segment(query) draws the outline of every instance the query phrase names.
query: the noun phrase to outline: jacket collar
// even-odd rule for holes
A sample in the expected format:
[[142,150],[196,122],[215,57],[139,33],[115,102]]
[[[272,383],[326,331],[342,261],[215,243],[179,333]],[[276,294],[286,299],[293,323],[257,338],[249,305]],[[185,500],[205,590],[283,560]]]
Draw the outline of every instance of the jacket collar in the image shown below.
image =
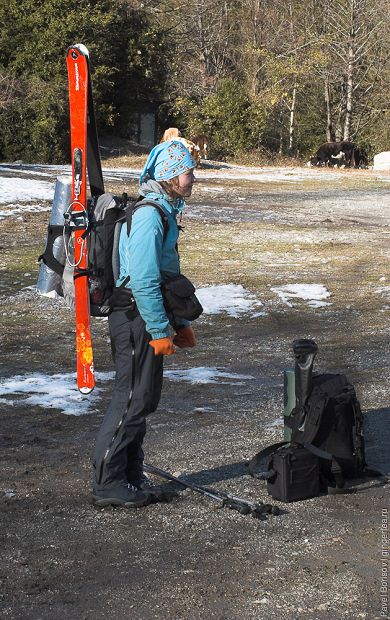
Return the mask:
[[174,200],[170,199],[168,195],[162,187],[157,181],[151,179],[141,184],[139,191],[140,194],[145,197],[148,197],[161,203],[167,211],[174,214],[181,213],[185,206],[185,202],[183,198],[181,198]]

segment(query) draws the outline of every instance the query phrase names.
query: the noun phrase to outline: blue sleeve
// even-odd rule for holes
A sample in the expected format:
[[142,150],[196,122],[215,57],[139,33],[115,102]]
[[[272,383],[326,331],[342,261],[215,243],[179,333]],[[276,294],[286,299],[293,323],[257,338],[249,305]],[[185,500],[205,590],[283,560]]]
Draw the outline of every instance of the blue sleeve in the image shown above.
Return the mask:
[[128,272],[130,276],[130,285],[141,316],[146,324],[146,329],[154,340],[169,336],[169,321],[164,308],[161,290],[161,275],[160,271],[164,231],[161,215],[156,208],[146,206],[139,209],[134,213],[128,246],[129,250]]

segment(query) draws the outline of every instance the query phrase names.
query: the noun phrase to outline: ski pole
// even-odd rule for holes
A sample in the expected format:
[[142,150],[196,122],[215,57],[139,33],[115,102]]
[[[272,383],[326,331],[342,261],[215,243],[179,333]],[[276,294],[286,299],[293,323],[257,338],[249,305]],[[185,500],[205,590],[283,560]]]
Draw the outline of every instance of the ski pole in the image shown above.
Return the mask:
[[235,510],[244,515],[250,514],[253,518],[265,519],[267,514],[271,514],[276,515],[280,514],[280,509],[270,504],[258,503],[252,502],[242,498],[237,497],[227,492],[212,489],[195,484],[181,479],[159,468],[149,464],[144,463],[144,470],[170,481],[175,482],[198,493],[208,497],[219,503],[220,507],[226,507],[230,509]]
[[[242,514],[250,514],[254,517],[258,518],[262,518],[262,515],[270,514],[277,515],[281,512],[279,508],[268,503],[259,502],[254,502],[236,496],[230,493],[223,491],[218,491],[219,497],[224,498],[226,507],[232,507],[237,510]],[[201,487],[203,488],[208,490],[206,487]]]

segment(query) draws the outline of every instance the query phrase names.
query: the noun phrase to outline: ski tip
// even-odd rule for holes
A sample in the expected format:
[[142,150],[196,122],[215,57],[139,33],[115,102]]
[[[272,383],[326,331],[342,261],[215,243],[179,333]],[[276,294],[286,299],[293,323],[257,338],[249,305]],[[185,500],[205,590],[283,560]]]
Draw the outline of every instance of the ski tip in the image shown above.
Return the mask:
[[80,43],[81,44],[76,44],[69,47],[68,46],[67,52],[67,56],[72,50],[76,50],[81,54],[89,58],[89,52],[86,46],[85,45]]
[[93,391],[94,387],[84,386],[80,386],[82,387],[78,387],[78,391],[79,390],[81,394],[86,395],[90,394]]
[[75,44],[73,47],[79,50],[83,55],[88,56],[89,56],[89,51],[85,45],[80,43],[79,44]]

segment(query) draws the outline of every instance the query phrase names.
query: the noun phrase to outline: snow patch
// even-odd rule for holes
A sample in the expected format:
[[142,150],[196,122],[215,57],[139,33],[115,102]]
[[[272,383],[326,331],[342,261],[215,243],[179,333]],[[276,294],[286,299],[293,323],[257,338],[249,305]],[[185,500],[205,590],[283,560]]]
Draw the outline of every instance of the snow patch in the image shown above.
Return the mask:
[[[35,373],[30,375],[17,375],[0,381],[0,396],[7,396],[12,395],[20,397],[12,400],[5,398],[0,398],[0,402],[10,406],[22,403],[31,406],[37,406],[47,409],[57,409],[68,415],[82,415],[87,413],[96,402],[102,389],[96,387],[88,397],[83,396],[77,389],[75,373],[71,373],[48,375],[41,373]],[[103,373],[95,373],[96,379],[103,382],[112,379],[114,375],[113,371]]]
[[277,428],[284,427],[284,419],[282,416],[281,418],[277,418],[265,425],[265,428]]
[[52,200],[54,195],[54,187],[52,182],[36,180],[22,179],[18,177],[2,177],[0,184],[0,203],[13,203],[18,201],[25,202],[32,200]]
[[390,293],[390,286],[382,286],[384,287],[380,287],[376,288],[375,292],[383,296],[388,296]]
[[[22,404],[26,406],[38,406],[44,409],[57,409],[67,415],[81,416],[95,410],[102,391],[100,387],[95,387],[92,393],[87,396],[81,394],[77,388],[75,373],[61,373],[50,375],[42,373],[35,373],[28,375],[16,375],[12,377],[0,380],[0,402],[10,407]],[[214,367],[194,367],[196,368],[169,370],[164,371],[164,377],[172,381],[182,381],[194,384],[211,384],[232,382],[236,385],[241,385],[243,380],[255,379],[251,376],[226,372],[222,369]],[[94,376],[98,382],[104,382],[114,379],[115,372],[97,372]]]
[[202,191],[215,193],[219,192],[223,192],[226,191],[225,188],[226,187],[216,186],[217,187],[200,186],[200,188]]
[[209,286],[197,289],[196,294],[204,310],[204,314],[219,314],[224,312],[233,317],[237,318],[243,314],[252,312],[252,317],[267,315],[265,312],[256,310],[263,305],[260,300],[258,300],[254,294],[248,291],[241,285],[228,284],[230,285],[219,285]]
[[300,299],[306,302],[310,307],[315,308],[329,306],[330,302],[323,301],[331,295],[324,285],[320,284],[288,284],[280,287],[271,287],[271,290],[277,294],[283,303],[290,307],[294,305],[290,300],[295,300]]
[[255,167],[224,164],[223,170],[213,169],[215,170],[196,170],[196,176],[200,179],[216,179],[245,180],[260,182],[273,182],[294,183],[313,179],[321,181],[326,180],[337,181],[343,179],[343,173],[338,173],[333,170],[328,171],[317,168],[306,169],[305,167],[297,168]]
[[[0,210],[0,219],[23,213],[31,213],[44,212],[51,211],[52,206],[46,206],[38,204],[32,205],[16,205],[12,204],[7,206],[4,210]],[[22,219],[21,217],[17,219]]]
[[255,377],[248,375],[243,375],[226,372],[222,369],[215,367],[193,367],[195,368],[186,369],[164,370],[164,376],[171,381],[182,381],[194,384],[226,384],[226,379],[232,380],[235,385],[241,385],[243,380],[251,380]]
[[0,173],[15,173],[16,170],[18,174],[25,175],[29,175],[33,174],[35,176],[51,177],[52,175],[51,171],[43,172],[38,170],[35,165],[26,165],[23,169],[21,164],[19,164],[7,167],[7,165],[0,164]]

